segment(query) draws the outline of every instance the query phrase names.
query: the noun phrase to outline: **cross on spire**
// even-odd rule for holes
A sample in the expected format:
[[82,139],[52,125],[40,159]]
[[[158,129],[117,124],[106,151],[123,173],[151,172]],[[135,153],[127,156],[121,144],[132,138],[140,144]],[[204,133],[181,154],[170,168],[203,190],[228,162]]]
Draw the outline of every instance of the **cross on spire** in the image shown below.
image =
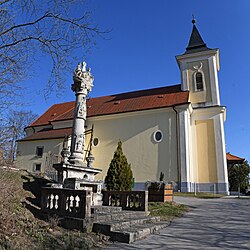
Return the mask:
[[196,20],[194,16],[194,14],[192,14],[192,21],[193,25],[196,25]]
[[195,20],[194,15],[192,15],[192,19],[193,27],[191,35],[189,41],[188,46],[185,53],[192,53],[207,50],[209,50],[203,40],[196,26],[196,18]]

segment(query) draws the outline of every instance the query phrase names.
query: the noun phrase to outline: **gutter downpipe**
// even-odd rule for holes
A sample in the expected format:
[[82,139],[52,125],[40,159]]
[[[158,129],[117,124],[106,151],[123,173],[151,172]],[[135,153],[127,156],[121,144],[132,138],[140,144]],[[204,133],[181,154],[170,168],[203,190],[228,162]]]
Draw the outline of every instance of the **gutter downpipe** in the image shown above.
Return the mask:
[[179,132],[178,127],[179,129],[179,124],[178,113],[175,107],[177,106],[176,105],[172,106],[172,107],[176,115],[176,140],[177,144],[176,142],[177,148],[177,169],[178,185],[178,192],[182,191],[181,190],[181,173],[180,169],[179,154]]

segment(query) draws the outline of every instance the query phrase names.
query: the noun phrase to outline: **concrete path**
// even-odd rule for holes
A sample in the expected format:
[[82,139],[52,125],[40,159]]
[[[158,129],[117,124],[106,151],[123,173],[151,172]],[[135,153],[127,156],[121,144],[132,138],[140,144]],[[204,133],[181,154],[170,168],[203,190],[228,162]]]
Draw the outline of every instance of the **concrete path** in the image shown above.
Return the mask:
[[174,220],[169,227],[161,230],[159,234],[151,235],[145,239],[131,244],[115,243],[106,249],[189,249],[198,250],[223,249],[250,249],[250,199],[225,198],[217,199],[199,199],[193,198],[175,197],[175,201],[190,206],[190,211],[184,217]]

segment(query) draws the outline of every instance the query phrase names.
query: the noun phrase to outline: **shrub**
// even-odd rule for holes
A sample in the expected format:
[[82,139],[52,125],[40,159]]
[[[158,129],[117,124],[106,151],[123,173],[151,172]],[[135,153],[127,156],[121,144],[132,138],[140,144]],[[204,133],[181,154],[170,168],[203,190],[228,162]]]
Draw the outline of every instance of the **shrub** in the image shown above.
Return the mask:
[[229,178],[230,191],[237,191],[239,186],[241,190],[242,191],[240,192],[245,191],[245,187],[248,186],[248,176],[250,172],[250,167],[247,161],[246,160],[241,164],[237,164],[228,167],[228,180]]
[[120,141],[119,140],[118,145],[116,151],[115,150],[113,158],[111,161],[105,180],[105,182],[107,190],[112,191],[131,191],[132,189],[133,176],[131,168],[131,166],[128,162],[126,157],[123,153],[122,148],[122,142]]

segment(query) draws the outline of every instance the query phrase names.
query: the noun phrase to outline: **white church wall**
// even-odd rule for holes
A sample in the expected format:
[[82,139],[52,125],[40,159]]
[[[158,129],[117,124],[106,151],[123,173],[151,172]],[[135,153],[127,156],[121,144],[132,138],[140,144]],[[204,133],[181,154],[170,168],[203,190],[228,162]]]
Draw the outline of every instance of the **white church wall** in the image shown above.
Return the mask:
[[[97,178],[101,179],[105,178],[109,165],[119,140],[121,140],[123,144],[123,150],[127,158],[129,163],[131,163],[133,173],[136,183],[143,183],[147,180],[159,180],[160,172],[163,172],[165,176],[165,180],[172,181],[177,181],[177,162],[176,125],[176,120],[175,113],[172,108],[165,108],[163,109],[134,112],[100,117],[90,118],[86,121],[90,128],[93,122],[94,126],[94,138],[97,137],[100,142],[98,146],[93,148],[93,153],[96,159],[94,163],[94,167],[102,169],[104,171]],[[162,131],[163,137],[161,142],[155,142],[153,138],[154,134],[157,130]]]
[[[16,164],[20,169],[25,169],[31,172],[44,172],[45,169],[51,161],[56,161],[56,156],[60,155],[61,150],[62,148],[62,144],[63,138],[61,139],[40,140],[28,141],[19,141],[18,146],[18,152]],[[43,148],[43,152],[42,156],[37,156],[37,147],[39,147]],[[36,169],[36,164],[41,164],[41,168],[40,171]]]
[[51,122],[51,123],[53,127],[53,129],[57,129],[68,128],[73,126],[73,119],[71,120],[59,121],[55,122]]

